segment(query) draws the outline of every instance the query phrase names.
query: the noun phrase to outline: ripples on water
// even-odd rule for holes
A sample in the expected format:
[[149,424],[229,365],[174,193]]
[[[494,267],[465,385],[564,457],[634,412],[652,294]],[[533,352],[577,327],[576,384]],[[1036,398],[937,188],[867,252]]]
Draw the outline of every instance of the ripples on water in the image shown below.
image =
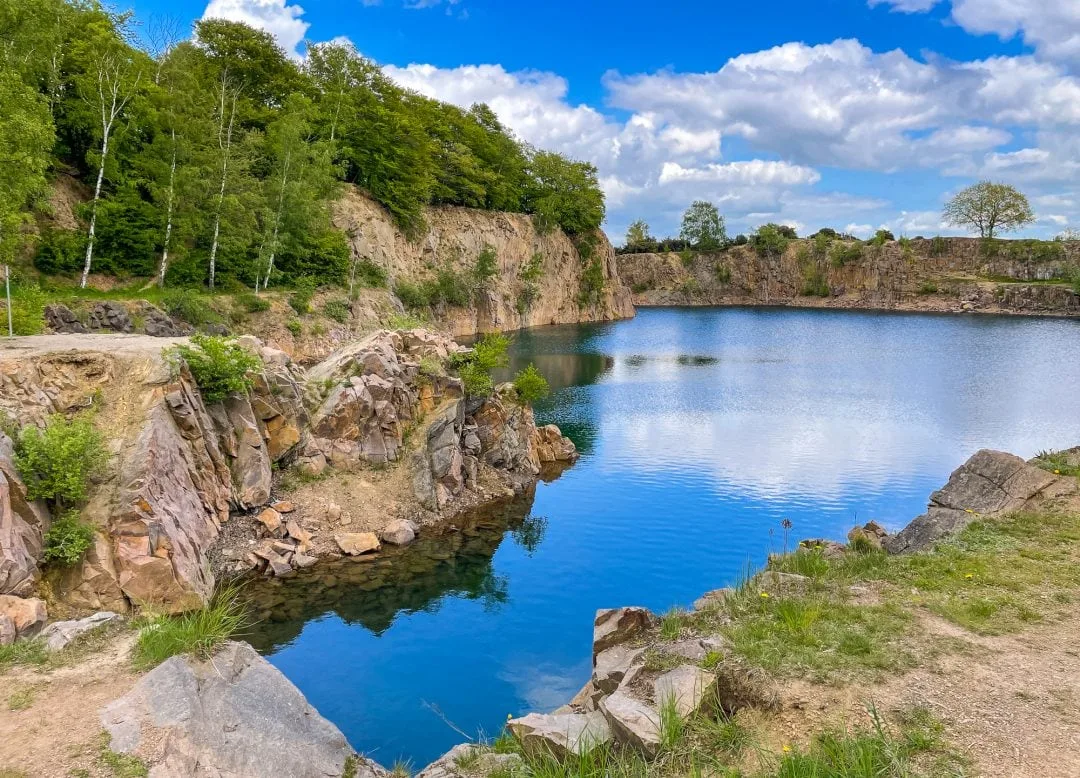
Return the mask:
[[[521,501],[486,512],[459,532],[429,538],[377,561],[322,564],[298,580],[255,587],[264,618],[253,640],[347,736],[354,746],[386,764],[402,757],[421,767],[462,739],[447,722],[469,732],[497,733],[508,714],[550,709],[564,703],[590,675],[591,614],[600,607],[639,603],[658,610],[690,603],[700,592],[732,582],[741,570],[805,536],[842,537],[850,525],[873,518],[895,529],[923,510],[928,494],[977,448],[993,447],[1031,456],[1039,450],[1080,444],[1078,321],[938,316],[752,308],[643,310],[629,323],[539,329],[517,335],[514,369],[532,360],[548,378],[555,392],[536,409],[541,421],[558,423],[584,453],[580,462]],[[779,523],[786,517],[795,525],[787,539]]]

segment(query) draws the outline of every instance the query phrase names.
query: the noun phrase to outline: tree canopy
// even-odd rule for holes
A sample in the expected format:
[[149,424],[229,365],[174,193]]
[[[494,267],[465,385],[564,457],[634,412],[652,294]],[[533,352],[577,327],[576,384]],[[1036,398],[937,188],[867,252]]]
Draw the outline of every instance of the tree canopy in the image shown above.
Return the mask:
[[0,5],[0,207],[0,258],[25,252],[26,232],[18,228],[44,198],[50,176],[73,175],[95,196],[77,214],[84,224],[77,230],[52,229],[42,235],[33,260],[45,272],[75,274],[83,270],[135,276],[160,276],[165,283],[197,284],[238,282],[251,286],[313,277],[338,282],[348,271],[346,236],[331,228],[330,204],[343,182],[357,185],[382,204],[410,237],[423,231],[425,205],[441,203],[532,214],[540,229],[561,228],[572,234],[596,230],[606,209],[594,166],[522,144],[483,103],[466,110],[401,89],[348,44],[313,44],[301,64],[289,57],[269,34],[237,22],[208,18],[197,23],[191,40],[158,40],[149,52],[135,46],[130,14],[114,14],[96,0],[1,0]]
[[717,250],[723,246],[727,238],[724,220],[715,205],[709,202],[700,200],[692,203],[683,216],[680,237],[689,243],[693,248],[705,251]]
[[993,239],[996,232],[1014,231],[1035,221],[1034,214],[1025,195],[1015,188],[1006,184],[982,181],[960,191],[944,206],[943,215],[946,222],[955,226],[976,229],[982,238]]

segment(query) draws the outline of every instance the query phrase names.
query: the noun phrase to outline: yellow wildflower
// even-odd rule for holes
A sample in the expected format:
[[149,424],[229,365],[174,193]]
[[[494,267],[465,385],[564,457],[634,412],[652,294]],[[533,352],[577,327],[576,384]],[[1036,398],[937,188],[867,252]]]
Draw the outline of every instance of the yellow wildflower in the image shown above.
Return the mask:
[[1053,470],[1054,474],[1059,474],[1062,472],[1058,469]]
[[969,514],[973,514],[975,513],[972,509],[968,508],[969,509],[965,509],[965,512]]
[[763,592],[760,593],[760,597],[763,598],[767,599],[769,596],[768,592],[761,591]]
[[971,579],[973,578],[973,574],[972,573],[968,573],[965,575],[965,579]]
[[789,745],[784,745],[782,749],[784,753],[790,753],[792,749],[793,748]]

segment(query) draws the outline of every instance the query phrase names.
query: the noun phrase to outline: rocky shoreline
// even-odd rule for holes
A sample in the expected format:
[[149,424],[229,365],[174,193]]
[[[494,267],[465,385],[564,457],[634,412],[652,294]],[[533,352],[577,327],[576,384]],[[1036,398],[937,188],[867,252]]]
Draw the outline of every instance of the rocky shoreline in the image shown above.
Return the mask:
[[[786,705],[785,687],[736,657],[718,629],[729,617],[725,609],[743,594],[731,588],[705,593],[683,619],[707,628],[692,627],[671,633],[661,618],[641,607],[623,607],[598,611],[593,626],[593,672],[588,682],[571,701],[551,713],[532,713],[506,722],[523,754],[549,754],[557,758],[575,758],[613,743],[653,759],[661,747],[667,709],[685,719],[712,709],[729,716],[742,709],[775,710]],[[101,717],[117,751],[138,754],[154,764],[153,777],[191,775],[195,765],[211,774],[259,777],[267,764],[289,765],[289,774],[300,777],[338,775],[384,778],[392,773],[371,760],[355,755],[338,729],[317,714],[289,681],[245,644],[230,643],[209,663],[174,657],[143,678],[132,692],[103,710]],[[849,533],[849,546],[811,539],[799,545],[826,555],[853,554],[862,543],[895,554],[923,552],[977,520],[993,521],[1015,513],[1065,503],[1074,508],[1080,501],[1077,480],[1003,452],[977,451],[930,499],[928,510],[895,535],[889,535],[872,522]],[[416,778],[467,778],[511,771],[523,763],[518,753],[497,753],[486,744],[462,744],[419,772]],[[806,590],[812,581],[804,575],[765,569],[740,586],[764,597]],[[1064,453],[1074,465],[1080,464],[1080,448]]]

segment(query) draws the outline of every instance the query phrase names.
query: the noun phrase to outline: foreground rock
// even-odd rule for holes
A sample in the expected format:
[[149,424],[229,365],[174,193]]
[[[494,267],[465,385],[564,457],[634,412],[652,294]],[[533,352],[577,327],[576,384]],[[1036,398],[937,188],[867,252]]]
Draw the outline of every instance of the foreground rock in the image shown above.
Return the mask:
[[600,700],[599,709],[608,722],[613,732],[619,741],[639,750],[648,758],[654,758],[658,752],[661,740],[661,723],[659,713],[647,704],[634,698],[629,693],[618,690],[612,694]]
[[931,495],[928,511],[915,519],[896,535],[883,540],[884,547],[892,554],[928,550],[936,541],[959,532],[974,521],[1002,516],[1017,511],[1037,508],[1048,500],[1074,492],[1076,487],[1075,478],[1063,478],[1026,462],[1012,454],[984,449],[979,451],[953,473],[945,486]]
[[38,565],[42,549],[43,534],[49,525],[49,514],[43,502],[27,500],[26,488],[15,469],[12,440],[0,431],[0,594],[26,595],[31,593],[39,574]]
[[[478,776],[489,776],[499,771],[503,771],[515,776],[522,765],[522,759],[516,754],[499,754],[487,751],[473,744],[461,744],[452,749],[435,762],[425,768],[417,774],[415,778],[474,778]],[[468,765],[468,769],[461,766]]]
[[611,730],[604,716],[597,712],[579,713],[532,714],[508,721],[507,727],[520,742],[526,751],[538,754],[551,754],[560,759],[588,754],[595,749],[610,743],[612,736]]
[[[188,778],[192,776],[254,778],[277,775],[293,778],[325,778],[345,775],[353,752],[342,733],[309,705],[300,692],[274,667],[245,643],[228,643],[208,663],[172,657],[142,678],[128,694],[101,710],[101,725],[108,731],[113,752],[135,754],[154,765],[150,778]],[[353,774],[357,778],[378,778],[388,773],[367,760],[359,759]]]
[[37,636],[45,625],[47,618],[47,609],[44,601],[37,598],[22,598],[9,595],[0,595],[0,619],[5,619],[10,626],[9,630],[15,638],[25,639]]
[[603,609],[598,611],[594,619],[593,638],[593,650],[594,658],[602,652],[611,647],[624,642],[642,633],[656,623],[656,617],[647,609],[639,607],[623,607],[612,609]]
[[100,612],[79,620],[60,621],[50,624],[41,632],[41,636],[46,642],[47,651],[54,652],[62,650],[78,637],[91,631],[110,624],[119,622],[121,618],[119,614],[108,612]]

